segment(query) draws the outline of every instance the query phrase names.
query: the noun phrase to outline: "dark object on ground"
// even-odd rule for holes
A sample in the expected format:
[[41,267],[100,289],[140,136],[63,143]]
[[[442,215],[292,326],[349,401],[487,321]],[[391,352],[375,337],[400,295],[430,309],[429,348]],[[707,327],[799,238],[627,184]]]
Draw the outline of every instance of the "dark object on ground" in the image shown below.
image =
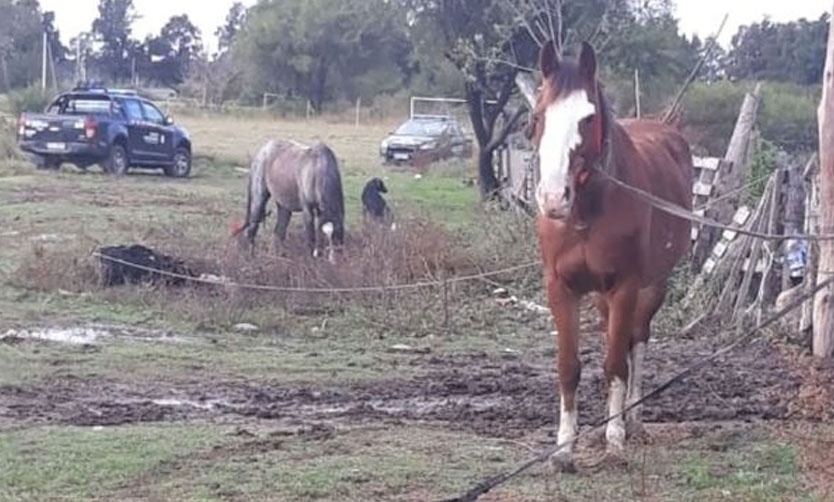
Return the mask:
[[361,196],[363,207],[363,215],[366,220],[370,219],[387,226],[393,226],[394,222],[394,218],[393,213],[381,193],[387,193],[387,188],[382,179],[375,177],[368,181],[363,189]]
[[[129,246],[122,245],[101,247],[98,251],[101,268],[102,285],[107,286],[148,282],[155,284],[174,285],[182,285],[186,280],[182,277],[175,277],[165,274],[167,273],[183,276],[195,277],[194,273],[185,265],[183,261],[170,256],[159,253],[144,246],[136,244]],[[151,270],[159,270],[164,273],[159,273]]]

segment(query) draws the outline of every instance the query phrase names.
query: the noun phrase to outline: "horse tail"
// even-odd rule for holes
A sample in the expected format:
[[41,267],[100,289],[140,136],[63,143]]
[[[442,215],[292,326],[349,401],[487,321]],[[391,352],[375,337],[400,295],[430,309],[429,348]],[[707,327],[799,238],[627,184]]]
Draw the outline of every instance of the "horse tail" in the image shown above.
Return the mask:
[[272,153],[274,149],[274,143],[270,141],[260,149],[254,158],[251,164],[247,184],[246,213],[244,223],[234,230],[232,235],[236,236],[248,228],[255,227],[264,220],[266,211],[266,200],[268,196],[268,189],[266,185],[266,172],[269,164],[272,158]]
[[317,169],[321,174],[321,191],[322,199],[320,202],[325,218],[330,219],[338,219],[333,223],[337,224],[336,234],[340,233],[339,228],[343,227],[343,223],[345,211],[345,205],[342,182],[337,159],[333,151],[327,146],[320,143],[314,147],[316,151],[315,160]]

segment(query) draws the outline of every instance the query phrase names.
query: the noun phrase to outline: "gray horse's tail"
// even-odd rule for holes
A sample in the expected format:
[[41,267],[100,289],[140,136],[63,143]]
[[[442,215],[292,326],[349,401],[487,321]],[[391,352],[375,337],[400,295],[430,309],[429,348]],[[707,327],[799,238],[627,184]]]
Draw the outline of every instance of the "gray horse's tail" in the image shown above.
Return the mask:
[[274,143],[271,141],[265,144],[258,152],[250,165],[250,169],[247,186],[246,209],[246,215],[243,225],[236,229],[233,235],[237,235],[247,229],[254,228],[264,220],[266,213],[266,201],[268,193],[268,189],[266,185],[266,171],[272,156],[271,154],[274,149]]
[[328,146],[320,143],[315,146],[315,162],[320,163],[315,171],[322,173],[321,184],[322,201],[320,201],[323,219],[333,222],[333,237],[338,242],[343,241],[345,204],[341,177],[336,156]]

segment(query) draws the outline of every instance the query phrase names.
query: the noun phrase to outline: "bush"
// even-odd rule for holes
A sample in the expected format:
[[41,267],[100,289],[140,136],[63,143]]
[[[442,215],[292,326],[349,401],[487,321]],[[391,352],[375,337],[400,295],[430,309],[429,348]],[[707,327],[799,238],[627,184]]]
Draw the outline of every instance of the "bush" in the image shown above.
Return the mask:
[[53,97],[37,86],[29,86],[27,88],[10,92],[8,97],[12,114],[16,116],[23,112],[42,112],[51,101]]
[[16,137],[13,123],[0,118],[0,161],[9,160],[22,160],[23,158],[22,152],[17,148],[16,141]]
[[794,84],[774,83],[768,82],[763,85],[762,92],[762,101],[759,112],[758,125],[764,138],[771,141],[780,147],[788,151],[797,152],[816,150],[818,145],[818,135],[816,115],[816,111],[821,95],[821,90],[820,86],[804,87]]
[[713,83],[702,83],[694,84],[688,91],[684,101],[683,119],[684,129],[690,142],[703,148],[709,155],[718,156],[723,156],[725,152],[735,124],[739,109],[745,95],[752,87],[745,85],[734,84],[728,81],[721,81]]
[[[762,84],[761,101],[756,121],[763,137],[778,147],[793,152],[815,149],[817,145],[816,118],[815,112],[820,92],[818,87],[810,88],[792,84],[766,82]],[[713,83],[698,83],[691,87],[684,101],[684,127],[690,142],[704,148],[710,155],[721,156],[725,153],[745,94],[753,89],[755,84],[750,82],[734,83],[726,80]]]

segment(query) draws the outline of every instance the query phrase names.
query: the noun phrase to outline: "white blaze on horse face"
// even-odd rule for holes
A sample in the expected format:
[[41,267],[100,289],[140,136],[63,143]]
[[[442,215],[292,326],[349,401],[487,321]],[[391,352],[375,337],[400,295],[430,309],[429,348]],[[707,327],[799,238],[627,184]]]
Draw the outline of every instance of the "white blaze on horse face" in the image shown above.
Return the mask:
[[578,126],[582,120],[594,114],[596,110],[594,105],[589,99],[585,90],[581,89],[571,93],[549,105],[544,114],[544,128],[538,149],[540,178],[536,193],[539,208],[542,213],[562,216],[568,202],[565,196],[566,190],[570,185],[569,173],[570,153],[583,142]]
[[[576,407],[577,396],[574,393],[574,405],[571,410],[566,407],[564,396],[560,400],[560,410],[559,427],[557,437],[558,444],[563,444],[575,438],[577,434],[578,418]],[[574,443],[572,442],[562,447],[559,451],[569,453],[572,451]]]
[[614,417],[608,423],[606,429],[606,438],[609,448],[622,450],[624,448],[625,434],[625,429],[624,420],[622,414],[627,391],[626,384],[620,377],[614,377],[609,384],[609,394],[608,398],[609,410],[609,415]]

